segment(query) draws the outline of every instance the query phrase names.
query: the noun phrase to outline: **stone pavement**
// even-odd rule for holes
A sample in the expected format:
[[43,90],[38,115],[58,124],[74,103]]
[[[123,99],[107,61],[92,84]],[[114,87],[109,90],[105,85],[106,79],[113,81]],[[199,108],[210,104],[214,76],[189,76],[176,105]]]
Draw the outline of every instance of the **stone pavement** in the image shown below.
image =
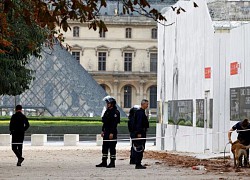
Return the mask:
[[[24,144],[24,151],[27,150],[33,150],[31,149],[38,150],[56,150],[61,149],[65,150],[69,149],[76,150],[78,149],[83,150],[101,150],[101,146],[98,146],[95,141],[80,141],[77,146],[64,146],[64,142],[62,141],[50,141],[46,142],[44,146],[31,146],[31,142],[29,141],[25,141]],[[168,151],[169,153],[190,156],[200,159],[220,158],[222,158],[230,156],[230,153],[226,152],[224,155],[224,152],[218,153],[198,153],[182,152]],[[130,150],[130,142],[118,142],[117,145],[117,150]],[[146,151],[162,151],[157,149],[155,145],[154,142],[150,141],[146,143]],[[8,146],[0,146],[0,150],[7,150],[11,148]]]

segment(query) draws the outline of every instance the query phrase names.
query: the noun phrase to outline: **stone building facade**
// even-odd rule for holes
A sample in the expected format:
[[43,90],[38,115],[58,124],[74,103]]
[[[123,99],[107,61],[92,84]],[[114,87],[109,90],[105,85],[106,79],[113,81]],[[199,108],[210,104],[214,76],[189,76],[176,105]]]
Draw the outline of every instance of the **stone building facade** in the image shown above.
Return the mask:
[[[115,97],[119,106],[127,113],[132,106],[136,104],[140,104],[140,101],[145,98],[149,100],[149,108],[152,115],[156,114],[157,104],[157,23],[152,19],[137,14],[123,15],[120,13],[119,8],[122,9],[119,5],[119,1],[109,1],[108,10],[102,11],[100,17],[105,23],[108,29],[108,32],[104,32],[94,31],[93,29],[89,30],[87,23],[69,22],[72,30],[64,33],[65,43],[71,47],[70,50],[72,54],[76,59],[93,77],[106,91],[110,95]],[[153,4],[157,10],[175,2],[170,0],[166,1],[152,1],[152,6]]]
[[210,15],[213,21],[249,21],[250,19],[250,0],[208,0],[208,7]]

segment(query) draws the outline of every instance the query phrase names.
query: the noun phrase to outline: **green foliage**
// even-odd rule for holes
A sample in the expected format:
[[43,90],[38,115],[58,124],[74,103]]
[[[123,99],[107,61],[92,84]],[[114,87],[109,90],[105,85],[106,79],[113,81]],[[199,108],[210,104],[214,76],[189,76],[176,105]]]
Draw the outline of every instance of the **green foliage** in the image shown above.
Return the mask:
[[[1,73],[0,80],[0,95],[11,95],[15,96],[20,94],[29,88],[29,85],[33,79],[33,71],[27,68],[26,65],[28,62],[30,56],[32,55],[38,58],[43,44],[46,39],[46,30],[38,26],[36,22],[32,21],[27,22],[25,18],[25,13],[19,16],[16,16],[15,12],[21,8],[21,5],[31,8],[33,7],[23,4],[19,4],[19,6],[15,6],[15,8],[8,10],[6,14],[6,19],[8,23],[7,27],[10,33],[4,38],[12,45],[0,44],[0,48],[4,53],[0,53],[0,69]],[[16,1],[16,3],[20,3],[20,1]]]
[[[100,117],[28,117],[31,126],[102,126],[102,122]],[[0,116],[0,126],[9,126],[10,116]],[[121,121],[119,125],[117,126],[123,126],[127,127],[127,118],[121,118]],[[150,120],[150,127],[152,128],[156,126],[156,124],[155,120]]]
[[185,125],[185,120],[183,119],[179,119],[179,122],[178,120],[177,125]]
[[192,126],[193,125],[191,121],[189,120],[188,119],[185,123],[185,126]]
[[168,125],[169,124],[175,125],[173,124],[179,125],[188,126],[192,126],[193,125],[191,120],[179,119],[176,124],[173,119],[169,119],[168,121]]
[[196,127],[204,127],[204,119],[198,119],[196,122]]
[[0,95],[5,95],[3,94],[12,95],[18,95],[25,91],[25,90],[29,88],[29,85],[33,78],[32,75],[32,71],[28,69],[20,63],[20,61],[10,58],[3,57],[0,55],[1,58],[0,63],[0,70],[1,74],[0,79]]

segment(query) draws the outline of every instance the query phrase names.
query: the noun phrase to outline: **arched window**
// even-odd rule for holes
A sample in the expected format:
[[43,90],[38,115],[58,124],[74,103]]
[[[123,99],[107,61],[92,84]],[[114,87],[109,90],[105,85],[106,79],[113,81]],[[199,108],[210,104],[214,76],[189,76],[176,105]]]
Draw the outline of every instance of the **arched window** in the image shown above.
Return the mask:
[[100,85],[106,92],[106,88],[105,84],[100,84]]
[[149,99],[150,107],[151,108],[157,108],[157,87],[155,86],[151,86],[149,91],[150,95],[150,101]]
[[75,26],[74,28],[73,26],[73,37],[79,37],[79,27]]
[[131,86],[127,85],[125,86],[124,87],[124,108],[130,108],[131,106],[132,94],[132,90]]

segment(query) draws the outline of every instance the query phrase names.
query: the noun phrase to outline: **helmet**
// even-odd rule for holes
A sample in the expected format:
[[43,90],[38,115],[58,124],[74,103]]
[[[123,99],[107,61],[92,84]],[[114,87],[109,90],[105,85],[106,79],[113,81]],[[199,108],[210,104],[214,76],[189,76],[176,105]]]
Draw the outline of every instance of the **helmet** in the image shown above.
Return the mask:
[[116,103],[115,97],[114,99],[112,96],[107,96],[103,98],[103,102],[104,101],[107,103],[111,103],[115,105]]

